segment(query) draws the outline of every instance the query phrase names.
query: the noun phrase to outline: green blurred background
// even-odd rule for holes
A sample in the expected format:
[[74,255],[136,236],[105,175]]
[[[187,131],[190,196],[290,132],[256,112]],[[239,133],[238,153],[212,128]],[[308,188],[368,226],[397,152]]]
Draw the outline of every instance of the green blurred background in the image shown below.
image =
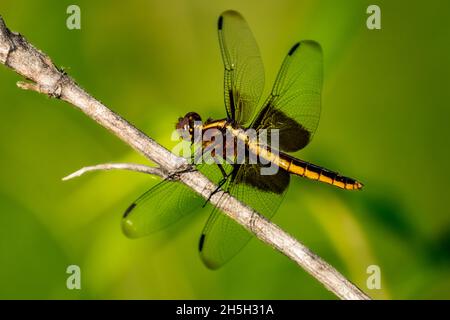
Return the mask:
[[[325,73],[321,122],[313,142],[298,156],[361,180],[366,186],[363,192],[348,192],[295,177],[274,221],[325,259],[374,298],[401,299],[450,298],[450,218],[448,206],[449,112],[450,39],[447,14],[450,10],[450,2],[431,0],[416,5],[409,1],[376,1],[382,11],[382,30],[372,31],[366,28],[366,8],[375,2],[362,0],[346,1],[205,1],[62,1],[0,0],[0,11],[10,28],[23,34],[36,46],[48,54],[93,95],[167,147],[171,147],[170,135],[177,117],[195,109],[205,117],[224,117],[222,86],[223,73],[216,32],[216,21],[222,10],[233,9],[240,11],[248,21],[259,44],[266,69],[266,94],[284,57],[293,42],[303,39],[313,39],[321,43],[324,53]],[[121,232],[120,221],[124,208],[158,180],[145,175],[126,172],[105,172],[92,174],[64,183],[60,178],[83,166],[106,162],[147,162],[144,158],[68,104],[16,88],[17,75],[4,67],[0,68],[0,298],[191,299],[335,299],[320,284],[284,256],[255,240],[221,270],[211,271],[204,267],[197,253],[198,237],[210,210],[204,209],[163,232],[136,240],[127,239]],[[67,290],[65,269],[71,264],[80,265],[82,274],[82,290]],[[81,6],[81,30],[68,30],[66,9],[71,3]],[[369,290],[366,286],[368,265],[381,266],[382,290]]]

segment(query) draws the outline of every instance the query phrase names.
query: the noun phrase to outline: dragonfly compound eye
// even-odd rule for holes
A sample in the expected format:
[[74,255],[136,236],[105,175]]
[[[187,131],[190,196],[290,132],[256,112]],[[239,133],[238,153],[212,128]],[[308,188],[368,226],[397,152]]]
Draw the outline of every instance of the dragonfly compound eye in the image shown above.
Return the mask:
[[195,122],[201,122],[201,118],[200,115],[194,112],[189,112],[183,117],[178,119],[178,121],[176,125],[176,129],[181,133],[183,139],[188,140],[188,141],[193,139],[193,136],[195,127],[198,123]]

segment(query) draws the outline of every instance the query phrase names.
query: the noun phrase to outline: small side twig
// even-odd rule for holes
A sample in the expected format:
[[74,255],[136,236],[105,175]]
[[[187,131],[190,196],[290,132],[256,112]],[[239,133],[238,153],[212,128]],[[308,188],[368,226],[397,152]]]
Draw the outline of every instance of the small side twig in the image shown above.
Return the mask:
[[[189,167],[187,160],[176,156],[129,123],[86,92],[71,78],[54,65],[50,58],[30,44],[24,37],[9,30],[0,15],[0,63],[10,68],[30,81],[30,83],[19,82],[19,88],[33,90],[70,103],[96,122],[110,131],[130,146],[156,164],[165,172],[180,172]],[[350,299],[362,300],[371,299],[335,269],[282,229],[235,198],[224,192],[220,191],[210,196],[216,188],[214,184],[198,171],[186,170],[175,178],[209,201],[230,218],[240,224],[259,239],[288,257],[303,268],[332,292],[341,299]]]
[[154,175],[158,176],[164,179],[168,176],[164,171],[157,167],[152,167],[145,165],[129,163],[105,163],[107,164],[102,164],[91,166],[84,167],[61,179],[65,181],[78,177],[88,172],[96,171],[115,170],[127,170],[132,171]]

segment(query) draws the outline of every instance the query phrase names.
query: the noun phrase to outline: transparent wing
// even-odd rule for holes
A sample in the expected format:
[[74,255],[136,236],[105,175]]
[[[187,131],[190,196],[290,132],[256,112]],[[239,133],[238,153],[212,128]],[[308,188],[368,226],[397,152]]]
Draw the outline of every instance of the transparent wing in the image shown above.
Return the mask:
[[263,90],[264,84],[264,67],[260,55],[258,46],[249,27],[243,17],[237,11],[226,11],[219,17],[218,24],[218,33],[220,46],[225,70],[224,73],[224,99],[228,117],[235,120],[241,124],[245,124],[251,120]]
[[[223,189],[228,191],[230,194],[269,219],[275,214],[282,200],[288,185],[290,177],[288,173],[280,169],[276,175],[270,176],[261,176],[259,165],[241,165],[239,168],[235,177],[231,177],[224,186]],[[200,255],[206,266],[212,269],[217,269],[227,262],[239,252],[248,242],[251,239],[252,235],[240,225],[221,212],[216,208],[214,208],[206,224],[200,239],[199,247]]]
[[[164,180],[153,187],[143,194],[133,203],[129,207],[125,212],[122,221],[122,228],[125,234],[131,238],[138,238],[163,229],[200,208],[206,202],[203,198],[182,183]],[[222,176],[220,170],[214,165],[200,164],[196,168],[207,176],[210,180],[216,183]]]
[[251,126],[256,129],[279,129],[279,148],[284,151],[291,152],[299,150],[305,147],[311,140],[317,128],[320,117],[321,103],[321,96],[323,77],[323,72],[322,51],[320,45],[316,42],[307,40],[295,44],[290,50],[284,61],[278,74],[271,93],[253,122]]
[[204,203],[204,199],[183,184],[181,183],[164,180],[150,189],[135,201],[126,211],[122,220],[122,230],[128,237],[133,238],[141,237],[165,228],[196,210]]

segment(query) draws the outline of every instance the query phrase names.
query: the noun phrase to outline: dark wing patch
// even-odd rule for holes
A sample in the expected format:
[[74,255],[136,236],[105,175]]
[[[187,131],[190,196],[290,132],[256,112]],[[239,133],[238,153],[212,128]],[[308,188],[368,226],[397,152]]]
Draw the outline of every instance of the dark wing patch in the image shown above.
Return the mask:
[[308,130],[296,121],[281,111],[275,108],[272,108],[270,104],[267,104],[259,114],[260,120],[257,120],[261,128],[267,129],[269,131],[267,137],[269,145],[274,146],[273,142],[271,140],[270,129],[279,129],[279,135],[278,148],[286,152],[293,152],[303,148],[310,142],[311,134]]
[[258,164],[242,164],[240,169],[245,173],[237,176],[234,182],[238,184],[242,183],[247,185],[252,186],[262,191],[267,192],[271,192],[277,194],[282,194],[287,188],[289,184],[290,180],[290,174],[286,171],[280,168],[278,168],[277,174],[269,175],[262,175],[261,170],[262,166]]

